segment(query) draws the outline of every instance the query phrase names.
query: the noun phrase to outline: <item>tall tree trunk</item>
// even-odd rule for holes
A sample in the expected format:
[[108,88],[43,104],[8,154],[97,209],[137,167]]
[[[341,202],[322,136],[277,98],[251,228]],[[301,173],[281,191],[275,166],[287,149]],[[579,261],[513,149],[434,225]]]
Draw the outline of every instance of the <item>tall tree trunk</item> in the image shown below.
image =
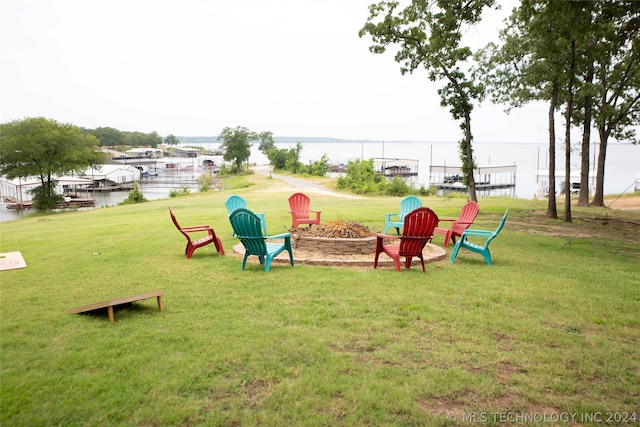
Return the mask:
[[567,92],[567,97],[565,119],[565,184],[564,188],[565,198],[564,221],[567,222],[572,222],[571,211],[571,117],[573,108],[574,90],[575,66],[576,53],[575,52],[575,40],[572,40],[571,45],[571,54]]
[[468,185],[470,197],[470,200],[477,202],[477,198],[476,185],[474,176],[475,168],[475,163],[473,159],[473,152],[471,142],[472,142],[471,123],[470,109],[465,110],[465,154],[468,164]]
[[[580,187],[578,201],[578,206],[584,207],[589,206],[589,183],[590,149],[591,128],[592,114],[592,107],[593,99],[591,95],[587,94],[584,100],[584,115],[583,130],[581,150],[581,160]],[[589,86],[592,84],[594,75],[593,68],[593,63],[590,63],[585,82]]]
[[555,111],[557,103],[558,93],[558,83],[557,78],[554,78],[552,85],[552,94],[549,106],[548,116],[549,128],[549,178],[548,205],[546,215],[547,218],[558,219],[556,203],[556,194],[555,190],[556,186],[555,179]]
[[604,207],[604,202],[603,195],[605,164],[606,154],[608,138],[609,134],[607,130],[602,127],[599,127],[598,132],[599,134],[600,144],[597,163],[596,176],[596,187],[594,197],[591,203],[591,206]]

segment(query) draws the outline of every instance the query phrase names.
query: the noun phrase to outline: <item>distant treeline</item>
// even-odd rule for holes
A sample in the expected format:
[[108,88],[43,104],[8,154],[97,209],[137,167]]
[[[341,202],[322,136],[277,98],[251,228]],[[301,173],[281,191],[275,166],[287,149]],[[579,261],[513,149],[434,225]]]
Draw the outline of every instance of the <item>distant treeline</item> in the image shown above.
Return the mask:
[[120,146],[143,147],[152,147],[154,148],[163,143],[163,138],[156,132],[149,133],[121,131],[117,129],[108,127],[101,127],[93,129],[83,129],[97,138],[100,142],[100,146],[107,147]]
[[[111,127],[99,127],[94,129],[83,129],[87,132],[95,136],[100,142],[100,146],[107,147],[121,146],[142,147],[156,147],[164,143],[171,145],[175,142],[174,137],[182,144],[218,144],[222,143],[217,136],[177,136],[169,135],[164,138],[154,131],[150,133],[122,131]],[[291,137],[285,136],[279,137],[275,136],[273,142],[280,143],[289,143],[294,144],[298,142],[305,143],[333,143],[360,142],[359,141],[326,137]],[[171,139],[171,142],[166,139]]]

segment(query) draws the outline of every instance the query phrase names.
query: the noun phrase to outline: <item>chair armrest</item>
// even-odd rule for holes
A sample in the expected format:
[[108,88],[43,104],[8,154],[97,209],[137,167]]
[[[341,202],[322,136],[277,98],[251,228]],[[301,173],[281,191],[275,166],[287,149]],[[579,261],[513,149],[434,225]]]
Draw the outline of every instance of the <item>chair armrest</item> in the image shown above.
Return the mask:
[[281,234],[269,236],[266,236],[265,239],[274,239],[287,238],[291,236],[291,233],[283,233]]
[[440,222],[443,221],[452,222],[457,220],[458,219],[448,218],[438,218],[439,223]]
[[181,230],[186,232],[195,231],[205,231],[212,230],[212,228],[210,226],[206,225],[199,225],[197,226],[193,226],[181,227]]
[[471,229],[467,229],[463,232],[463,236],[476,236],[483,237],[490,236],[494,234],[494,231],[481,230]]
[[321,211],[315,210],[310,210],[310,212],[319,213],[321,213]]
[[400,213],[387,213],[385,216],[385,220],[386,222],[390,222],[392,216],[397,216],[399,219]]
[[401,236],[397,236],[380,233],[376,233],[376,237],[379,238],[395,239],[399,239],[400,237]]

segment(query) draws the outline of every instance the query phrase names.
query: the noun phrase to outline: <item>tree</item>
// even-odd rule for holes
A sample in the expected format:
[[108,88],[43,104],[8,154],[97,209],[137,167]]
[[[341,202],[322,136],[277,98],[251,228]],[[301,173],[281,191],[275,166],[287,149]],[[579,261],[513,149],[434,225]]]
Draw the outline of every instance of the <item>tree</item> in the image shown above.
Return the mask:
[[[570,134],[574,88],[578,55],[576,22],[579,17],[583,17],[580,2],[552,2],[541,0],[524,0],[519,8],[515,9],[509,19],[507,28],[500,33],[502,44],[499,48],[491,44],[481,53],[480,70],[485,76],[494,103],[506,104],[510,108],[519,107],[533,100],[543,100],[549,103],[548,115],[549,141],[549,196],[546,217],[557,219],[555,187],[556,152],[555,113],[559,105],[565,105],[565,159],[570,155]],[[565,194],[568,199],[569,189],[570,163],[567,159],[565,187]],[[565,219],[570,220],[570,209],[565,204]],[[561,103],[560,99],[566,99],[566,104]]]
[[100,142],[100,146],[107,147],[113,147],[124,144],[124,137],[121,131],[114,128],[108,127],[100,127],[98,128],[86,130],[90,133],[96,137]]
[[142,132],[134,131],[136,132],[123,132],[125,138],[126,144],[135,147],[156,147],[162,143],[162,137],[155,131],[149,134],[146,134]]
[[493,7],[495,0],[413,0],[406,8],[396,14],[399,3],[395,1],[384,1],[370,6],[370,15],[366,23],[359,33],[360,37],[366,34],[372,35],[373,43],[369,51],[378,54],[384,53],[389,45],[397,45],[398,49],[394,59],[401,64],[401,74],[410,73],[421,67],[427,70],[431,81],[444,80],[447,84],[437,91],[441,98],[441,106],[448,106],[453,118],[461,121],[460,126],[465,136],[460,142],[460,152],[465,184],[469,190],[471,200],[476,201],[476,186],[473,174],[475,167],[472,147],[471,114],[474,102],[483,100],[484,94],[484,85],[473,80],[473,75],[468,72],[469,61],[472,57],[471,48],[461,45],[463,26],[477,24],[485,7]]
[[596,187],[591,206],[604,206],[604,179],[606,152],[609,138],[626,139],[637,143],[633,127],[640,125],[640,45],[638,36],[640,32],[640,3],[632,0],[624,1],[601,1],[601,15],[598,20],[601,35],[597,49],[598,55],[594,72],[595,77],[594,118],[599,137],[600,144],[597,163]]
[[224,142],[220,145],[226,149],[223,157],[225,161],[233,161],[236,166],[236,172],[240,171],[243,162],[249,159],[251,153],[250,149],[251,145],[251,141],[258,139],[258,135],[245,127],[238,126],[235,128],[225,127],[218,137],[218,140],[222,140]]
[[34,192],[34,206],[37,210],[42,211],[55,208],[62,197],[55,192],[57,183],[56,177],[67,174],[84,172],[88,167],[96,166],[106,161],[106,154],[98,151],[99,140],[92,135],[76,126],[69,124],[61,124],[53,120],[38,117],[4,123],[0,127],[0,174],[10,179],[19,178],[38,177],[41,184]]
[[178,145],[180,142],[180,140],[175,136],[173,134],[169,134],[164,140],[164,143],[169,146]]
[[275,148],[275,144],[272,132],[268,131],[258,133],[258,137],[260,141],[259,149],[264,155],[268,156],[269,150]]

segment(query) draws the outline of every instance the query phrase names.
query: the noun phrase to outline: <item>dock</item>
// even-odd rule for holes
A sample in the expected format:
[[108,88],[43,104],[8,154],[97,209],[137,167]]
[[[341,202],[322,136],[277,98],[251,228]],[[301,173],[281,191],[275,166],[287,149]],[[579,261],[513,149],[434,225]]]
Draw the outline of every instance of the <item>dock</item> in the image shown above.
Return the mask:
[[[58,203],[57,208],[60,209],[71,209],[89,207],[95,207],[95,200],[92,198],[71,198],[70,200],[66,200]],[[6,207],[7,209],[22,210],[26,210],[33,209],[33,201],[28,201],[20,202],[14,201],[9,198],[5,197],[5,199],[8,203]]]
[[384,158],[375,158],[373,163],[375,171],[383,176],[392,178],[396,176],[407,177],[418,176],[418,169],[419,161],[414,159]]
[[[515,188],[516,182],[516,165],[509,165],[505,166],[491,166],[477,167],[474,172],[476,189],[481,191],[490,190]],[[463,182],[463,175],[461,166],[429,166],[430,174],[429,181],[430,185],[442,190],[459,191],[466,191],[467,189]]]

